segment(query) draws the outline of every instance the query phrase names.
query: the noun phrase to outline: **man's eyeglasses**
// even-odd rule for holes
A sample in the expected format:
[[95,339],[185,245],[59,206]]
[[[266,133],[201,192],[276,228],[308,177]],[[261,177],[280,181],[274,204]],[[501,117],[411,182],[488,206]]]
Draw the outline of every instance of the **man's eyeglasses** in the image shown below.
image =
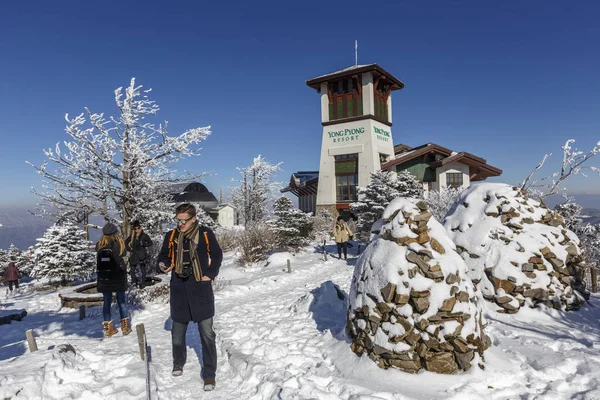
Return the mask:
[[175,218],[176,222],[179,224],[183,225],[187,224],[187,222],[191,220],[194,217],[186,219],[181,219]]

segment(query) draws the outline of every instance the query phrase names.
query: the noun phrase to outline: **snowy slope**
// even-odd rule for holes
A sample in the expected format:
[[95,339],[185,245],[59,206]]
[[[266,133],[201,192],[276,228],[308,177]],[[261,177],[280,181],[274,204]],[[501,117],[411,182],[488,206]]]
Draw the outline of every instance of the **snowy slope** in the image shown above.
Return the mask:
[[[600,317],[600,300],[592,295],[592,306],[587,305],[577,312],[525,308],[515,315],[504,315],[486,309],[487,329],[494,344],[486,352],[486,369],[473,368],[466,374],[444,376],[426,372],[413,375],[394,370],[381,370],[367,357],[360,358],[353,354],[344,332],[347,297],[356,257],[346,261],[330,258],[325,263],[320,255],[308,249],[292,259],[292,274],[280,263],[245,270],[235,266],[230,254],[226,258],[221,275],[231,283],[216,294],[217,314],[215,322],[218,337],[219,359],[216,391],[209,393],[202,392],[199,362],[200,346],[197,331],[191,327],[188,331],[188,362],[182,377],[175,378],[170,375],[172,364],[167,304],[153,304],[132,310],[133,324],[144,323],[151,348],[151,399],[158,399],[483,399],[600,399],[600,330],[597,322]],[[77,310],[60,309],[57,292],[25,293],[6,298],[1,297],[3,309],[27,309],[29,313],[22,321],[0,326],[0,398],[25,399],[145,399],[145,366],[139,357],[135,334],[102,339],[100,309],[89,309],[87,320],[79,321]],[[34,328],[40,350],[34,354],[25,351],[24,331]],[[77,353],[59,352],[60,344],[72,343]]]

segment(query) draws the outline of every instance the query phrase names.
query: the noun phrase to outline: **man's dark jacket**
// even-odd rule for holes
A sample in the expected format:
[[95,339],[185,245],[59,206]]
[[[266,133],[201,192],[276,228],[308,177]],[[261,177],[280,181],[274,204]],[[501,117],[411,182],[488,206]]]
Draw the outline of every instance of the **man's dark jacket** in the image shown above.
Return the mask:
[[129,261],[130,265],[137,265],[143,262],[147,257],[147,248],[152,246],[152,241],[148,234],[142,231],[138,237],[132,241],[131,239],[131,235],[127,238],[125,242],[127,249],[130,253]]
[[[215,313],[214,296],[212,286],[212,282],[218,275],[223,256],[222,251],[213,232],[208,228],[200,225],[199,232],[199,239],[196,247],[202,275],[209,277],[212,281],[196,281],[193,275],[183,279],[173,269],[171,273],[170,288],[170,299],[171,317],[174,321],[182,323],[193,321],[198,322],[213,317]],[[157,262],[163,262],[167,267],[171,266],[169,243],[172,231],[168,231],[166,235]],[[208,255],[204,232],[207,233],[211,262],[208,266]],[[190,262],[189,252],[183,252],[184,262]],[[175,229],[174,242],[176,242],[179,232]],[[177,243],[174,244],[173,252],[177,255]]]

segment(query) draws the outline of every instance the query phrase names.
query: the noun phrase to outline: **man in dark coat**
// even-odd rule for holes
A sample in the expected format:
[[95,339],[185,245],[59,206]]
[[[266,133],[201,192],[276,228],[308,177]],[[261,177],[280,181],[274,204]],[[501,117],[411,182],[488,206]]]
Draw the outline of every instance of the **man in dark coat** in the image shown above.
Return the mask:
[[139,221],[137,220],[132,223],[133,230],[127,238],[125,242],[127,249],[130,254],[129,260],[131,281],[132,285],[137,284],[136,270],[139,265],[141,272],[141,281],[139,285],[142,289],[145,285],[146,279],[146,266],[145,262],[148,253],[146,249],[152,246],[152,240],[143,230]]
[[213,320],[215,309],[212,281],[217,277],[222,261],[222,252],[214,234],[209,228],[199,225],[194,206],[186,203],[177,207],[176,212],[177,228],[167,232],[159,256],[159,268],[166,273],[171,272],[170,289],[170,309],[173,322],[172,333],[173,367],[172,376],[181,376],[186,361],[187,351],[185,338],[188,324],[192,321],[198,324],[202,348],[204,390],[209,391],[215,388],[217,357]]

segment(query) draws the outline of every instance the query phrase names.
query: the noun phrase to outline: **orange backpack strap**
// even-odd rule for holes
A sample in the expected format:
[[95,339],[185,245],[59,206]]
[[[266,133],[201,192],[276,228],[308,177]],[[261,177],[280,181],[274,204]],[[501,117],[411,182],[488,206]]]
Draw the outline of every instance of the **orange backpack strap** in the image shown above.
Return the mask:
[[206,231],[205,230],[204,235],[205,240],[206,244],[208,257],[208,266],[210,267],[211,262],[210,255],[210,248],[208,236]]
[[169,252],[169,257],[171,260],[171,265],[174,265],[175,252],[174,251],[174,243],[173,239],[175,234],[175,229],[173,229],[170,236],[168,244]]

